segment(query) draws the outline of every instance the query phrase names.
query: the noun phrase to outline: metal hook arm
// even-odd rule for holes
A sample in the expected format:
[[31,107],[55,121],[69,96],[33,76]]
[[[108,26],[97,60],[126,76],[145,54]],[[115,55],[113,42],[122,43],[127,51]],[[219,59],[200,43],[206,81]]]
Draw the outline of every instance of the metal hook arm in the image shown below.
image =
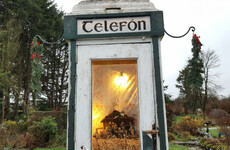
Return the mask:
[[51,45],[56,44],[62,40],[64,36],[63,34],[60,39],[59,39],[55,42],[48,42],[45,40],[39,35],[35,35],[35,38],[39,38],[43,43]]
[[195,32],[195,27],[191,26],[186,33],[180,36],[175,36],[171,35],[168,33],[167,32],[164,28],[164,32],[169,36],[173,38],[181,38],[185,36],[189,33],[190,30],[192,30],[192,32]]

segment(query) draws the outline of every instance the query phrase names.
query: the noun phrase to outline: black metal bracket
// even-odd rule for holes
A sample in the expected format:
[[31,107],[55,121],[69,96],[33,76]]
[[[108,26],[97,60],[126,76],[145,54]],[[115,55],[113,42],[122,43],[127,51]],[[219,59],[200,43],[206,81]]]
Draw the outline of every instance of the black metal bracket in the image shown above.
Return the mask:
[[41,37],[40,35],[36,35],[33,37],[38,38],[44,43],[50,45],[57,44],[64,38],[64,34],[55,42],[48,42]]
[[164,32],[169,36],[173,38],[181,38],[185,36],[189,33],[190,30],[192,30],[192,32],[195,32],[195,27],[191,26],[186,33],[180,36],[174,36],[170,34],[164,29]]

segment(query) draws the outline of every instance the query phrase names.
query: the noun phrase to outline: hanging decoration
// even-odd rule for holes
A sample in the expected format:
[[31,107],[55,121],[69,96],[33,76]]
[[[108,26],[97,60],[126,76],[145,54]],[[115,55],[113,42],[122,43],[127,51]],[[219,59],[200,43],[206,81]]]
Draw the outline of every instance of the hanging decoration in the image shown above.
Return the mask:
[[43,49],[43,45],[38,42],[37,39],[38,38],[34,38],[32,43],[30,45],[31,51],[30,49],[31,59],[31,65],[32,69],[31,82],[30,89],[32,90],[32,94],[33,100],[38,99],[40,97],[41,89],[41,83],[42,69],[41,60],[41,56]]
[[[195,39],[196,41],[196,42],[198,45],[201,50],[202,43],[201,45],[200,39],[199,41],[200,36],[197,36],[195,33],[193,36],[194,41]],[[192,43],[194,42],[193,40]]]
[[191,87],[195,89],[199,89],[202,88],[203,80],[204,80],[203,77],[204,70],[203,61],[201,57],[201,48],[202,44],[199,39],[201,37],[194,34],[193,33],[192,44],[192,51],[193,55],[191,59],[189,61],[188,67],[189,66],[188,82]]
[[36,56],[38,59],[38,60],[42,57],[40,55],[42,51],[43,47],[40,43],[39,41],[38,43],[36,38],[34,38],[33,43],[32,41],[30,48],[31,46],[31,59],[33,62]]

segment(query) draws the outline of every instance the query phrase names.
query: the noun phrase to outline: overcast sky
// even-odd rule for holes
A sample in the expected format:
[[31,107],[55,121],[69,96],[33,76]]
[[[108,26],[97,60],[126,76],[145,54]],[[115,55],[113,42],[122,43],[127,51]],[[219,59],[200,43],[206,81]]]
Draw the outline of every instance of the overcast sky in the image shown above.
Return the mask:
[[[220,59],[220,67],[215,71],[220,73],[220,77],[216,82],[223,86],[223,90],[218,91],[218,95],[227,97],[230,96],[230,68],[229,70],[230,62],[230,0],[162,0],[149,0],[153,2],[156,8],[163,11],[164,15],[164,22],[165,30],[169,33],[173,35],[181,35],[185,33],[190,26],[194,26],[196,29],[195,33],[200,36],[200,40],[203,45],[202,47],[202,51],[206,51],[208,49],[214,50]],[[188,59],[188,58],[192,56],[191,50],[192,46],[191,41],[193,33],[191,31],[187,36],[182,38],[178,39],[171,38],[165,35],[161,43],[163,75],[163,79],[165,80],[165,85],[169,86],[167,93],[171,94],[175,99],[178,95],[179,91],[176,87],[175,89],[176,79],[179,75],[179,71],[183,69]],[[57,4],[58,8],[68,13],[72,11],[73,6],[81,0],[54,0]]]

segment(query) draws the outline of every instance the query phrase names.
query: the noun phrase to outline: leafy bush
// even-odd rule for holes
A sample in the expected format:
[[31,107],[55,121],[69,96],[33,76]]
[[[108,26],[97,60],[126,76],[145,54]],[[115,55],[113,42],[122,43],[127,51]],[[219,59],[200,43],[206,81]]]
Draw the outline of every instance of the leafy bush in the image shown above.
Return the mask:
[[21,122],[17,122],[17,132],[20,133],[24,133],[28,131],[29,126],[31,126],[32,122],[30,121],[19,121]]
[[[9,120],[4,122],[0,125],[0,145],[1,145],[5,147],[23,147],[25,144],[25,140],[23,139],[26,131],[27,131],[28,127],[30,124],[30,122],[21,121],[19,122]],[[1,149],[1,146],[0,147]]]
[[34,137],[40,140],[40,142],[46,143],[50,142],[55,139],[56,136],[58,132],[57,123],[55,122],[55,118],[48,116],[50,117],[45,117],[43,118],[39,121],[33,121],[33,123],[31,127],[29,127],[29,131],[33,136],[34,134]]
[[187,147],[180,145],[169,145],[169,150],[189,150]]
[[15,135],[19,133],[22,133],[27,131],[29,126],[30,126],[31,122],[27,121],[22,121],[18,122],[10,120],[9,120],[7,121],[6,121],[1,124],[1,128],[3,129],[11,135]]
[[230,121],[230,117],[224,117],[217,119],[218,123],[217,123],[220,127],[220,132],[224,134],[224,138],[223,142],[230,146],[230,127],[229,129]]
[[63,130],[61,135],[57,135],[55,140],[53,144],[51,145],[55,147],[60,146],[66,146],[67,133],[65,129],[64,132]]
[[42,118],[50,116],[54,117],[56,120],[56,122],[58,126],[59,134],[62,134],[63,130],[65,130],[67,127],[67,113],[64,111],[33,111],[35,112],[31,112],[29,119],[32,121],[40,121],[41,119]]
[[190,133],[191,132],[186,131],[184,132],[182,132],[181,137],[185,140],[190,140],[192,137]]
[[176,140],[176,137],[173,133],[169,132],[168,133],[168,139],[169,141],[173,141]]
[[225,150],[225,146],[223,144],[219,139],[215,138],[202,138],[204,139],[200,139],[200,144],[203,148],[207,149],[218,150]]
[[50,145],[63,146],[66,144],[66,131],[62,129],[58,136],[58,126],[56,122],[55,123],[55,118],[48,116],[50,117],[42,117],[39,119],[35,121],[25,121],[21,119],[20,120],[19,122],[15,121],[6,121],[1,124],[0,125],[0,149],[5,148],[3,147],[12,148],[26,148],[33,149],[37,147],[42,147]]
[[8,140],[7,136],[8,137],[6,130],[4,129],[2,125],[1,124],[0,131],[0,149],[2,149],[7,145],[9,140]]
[[2,123],[2,127],[1,128],[8,132],[10,135],[15,135],[16,134],[18,129],[17,124],[17,123],[18,122],[9,120],[7,121],[6,121]]
[[175,125],[175,131],[185,132],[187,131],[192,135],[196,135],[198,134],[197,130],[198,132],[198,129],[202,127],[204,123],[204,120],[200,118],[200,119],[193,118],[189,116],[186,116],[182,118],[181,122],[179,122],[179,123]]
[[172,105],[168,104],[166,104],[166,111],[167,123],[168,131],[171,132],[172,130],[173,115]]

